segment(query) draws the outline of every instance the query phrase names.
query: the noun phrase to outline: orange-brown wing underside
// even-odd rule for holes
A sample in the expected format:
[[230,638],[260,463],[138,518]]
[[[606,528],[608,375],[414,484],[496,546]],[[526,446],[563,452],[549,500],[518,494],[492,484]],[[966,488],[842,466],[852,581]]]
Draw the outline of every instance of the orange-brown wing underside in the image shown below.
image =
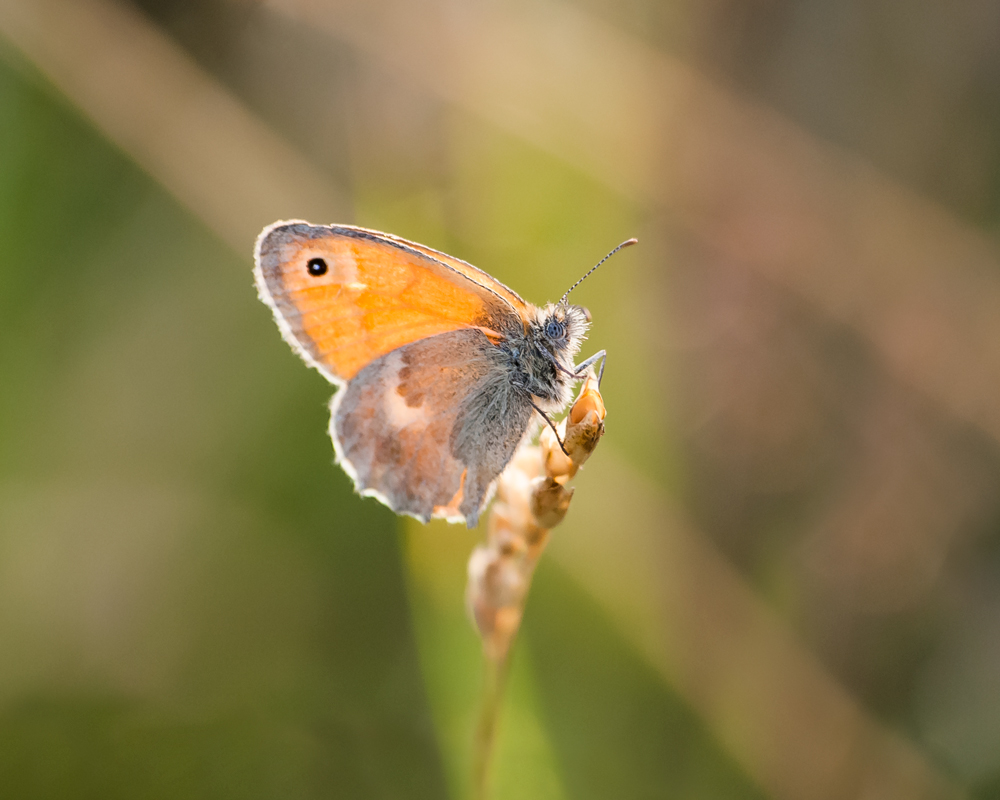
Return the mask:
[[372,231],[367,231],[402,245],[419,251],[432,258],[442,262],[471,280],[483,286],[501,297],[514,307],[523,318],[528,304],[515,292],[485,272],[462,260],[420,244],[408,241],[392,235],[379,233]]
[[367,363],[403,345],[444,332],[473,327],[501,331],[524,319],[526,305],[516,294],[472,266],[424,247],[373,231],[347,226],[313,226],[303,222],[282,222],[265,228],[257,242],[255,275],[261,297],[272,307],[283,333],[304,358],[333,380],[349,380]]

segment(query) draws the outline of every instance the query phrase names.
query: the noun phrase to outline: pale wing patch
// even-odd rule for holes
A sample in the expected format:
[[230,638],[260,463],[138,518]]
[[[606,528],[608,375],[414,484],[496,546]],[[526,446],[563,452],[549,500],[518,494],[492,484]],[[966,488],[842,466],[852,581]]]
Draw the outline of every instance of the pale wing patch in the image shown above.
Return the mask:
[[400,392],[400,372],[403,366],[402,357],[398,350],[385,357],[387,369],[387,374],[391,376],[387,382],[383,397],[383,410],[390,424],[399,429],[414,427],[421,430],[426,429],[431,421],[431,415],[424,402],[411,406]]
[[338,282],[349,287],[353,285],[364,287],[366,285],[358,283],[358,266],[356,258],[350,248],[345,247],[341,247],[336,250],[337,256],[334,263],[336,264]]
[[357,293],[367,291],[371,286],[367,283],[359,280],[359,265],[353,250],[348,247],[341,247],[336,249],[336,257],[333,261],[335,266],[335,282],[340,284],[342,288]]

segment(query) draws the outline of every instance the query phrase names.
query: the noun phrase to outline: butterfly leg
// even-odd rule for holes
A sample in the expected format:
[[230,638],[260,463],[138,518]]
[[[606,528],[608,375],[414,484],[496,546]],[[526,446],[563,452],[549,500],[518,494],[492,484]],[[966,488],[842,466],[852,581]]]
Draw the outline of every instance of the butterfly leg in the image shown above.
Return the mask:
[[566,449],[555,424],[548,415],[532,401],[529,395],[529,401],[536,411],[550,427],[555,435],[555,437],[563,453],[569,457],[570,455]]
[[573,372],[576,377],[581,377],[585,372],[589,368],[599,360],[601,361],[599,372],[597,378],[599,388],[603,375],[606,362],[606,350],[601,350],[574,367]]

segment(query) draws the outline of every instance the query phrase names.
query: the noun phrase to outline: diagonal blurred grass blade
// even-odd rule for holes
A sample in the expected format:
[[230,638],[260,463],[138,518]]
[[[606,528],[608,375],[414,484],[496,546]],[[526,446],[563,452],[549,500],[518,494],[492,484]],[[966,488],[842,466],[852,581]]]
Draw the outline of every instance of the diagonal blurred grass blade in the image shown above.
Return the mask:
[[249,254],[259,230],[276,219],[300,217],[318,221],[344,220],[351,210],[346,199],[226,90],[130,6],[104,0],[33,0],[0,4],[0,32],[93,122],[106,135],[234,249]]

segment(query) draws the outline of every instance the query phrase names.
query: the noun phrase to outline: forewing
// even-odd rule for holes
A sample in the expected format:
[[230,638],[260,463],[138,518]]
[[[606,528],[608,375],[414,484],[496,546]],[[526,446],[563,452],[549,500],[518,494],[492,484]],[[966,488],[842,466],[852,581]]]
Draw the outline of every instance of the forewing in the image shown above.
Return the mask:
[[[304,222],[279,222],[265,229],[257,241],[255,274],[260,297],[271,306],[284,336],[303,357],[333,381],[347,381],[369,362],[405,344],[448,331],[480,327],[501,332],[520,322],[523,303],[514,293],[474,267],[424,247],[388,235],[349,226],[314,226]],[[310,272],[309,263],[326,265],[321,275]]]
[[[372,231],[365,232],[375,234],[421,252],[429,257],[444,263],[454,270],[500,297],[523,319],[527,319],[527,310],[531,307],[518,294],[486,272],[460,259],[429,247],[388,234],[382,234]],[[358,228],[359,232],[366,230]]]
[[498,350],[480,330],[461,330],[440,334],[399,348],[366,365],[332,401],[331,433],[338,458],[362,494],[374,495],[395,511],[426,521],[435,516],[475,526],[495,480],[510,460],[528,428],[534,411],[527,396],[512,387]]

